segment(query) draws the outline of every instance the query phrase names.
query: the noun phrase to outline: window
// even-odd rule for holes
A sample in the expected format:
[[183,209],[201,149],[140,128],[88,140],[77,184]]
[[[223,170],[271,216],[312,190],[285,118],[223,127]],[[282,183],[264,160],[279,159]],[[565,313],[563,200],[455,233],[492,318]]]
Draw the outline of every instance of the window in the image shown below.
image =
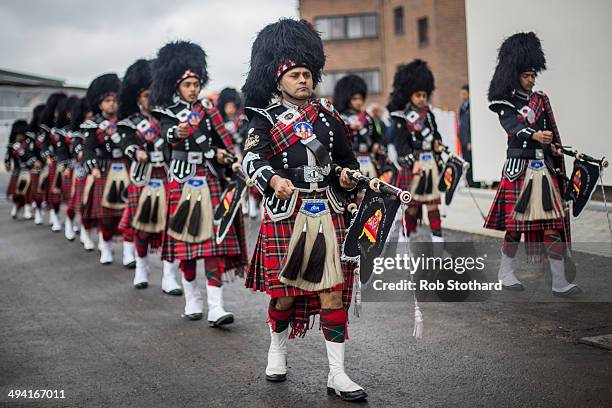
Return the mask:
[[402,6],[401,6],[394,8],[393,12],[394,20],[394,30],[396,35],[400,35],[404,33],[404,10]]
[[326,41],[333,40],[358,39],[369,38],[378,38],[377,15],[373,14],[365,14],[363,15],[324,17],[319,17],[315,18],[315,24],[316,28],[321,34],[322,39]]
[[329,97],[333,95],[335,84],[344,76],[348,74],[355,74],[363,78],[367,85],[368,89],[368,94],[379,94],[382,92],[381,85],[381,76],[379,70],[370,69],[372,70],[348,71],[329,71],[324,74],[321,82],[317,88],[317,95],[323,97]]
[[424,17],[417,20],[418,34],[418,44],[420,48],[428,47],[429,43],[428,30],[428,17]]

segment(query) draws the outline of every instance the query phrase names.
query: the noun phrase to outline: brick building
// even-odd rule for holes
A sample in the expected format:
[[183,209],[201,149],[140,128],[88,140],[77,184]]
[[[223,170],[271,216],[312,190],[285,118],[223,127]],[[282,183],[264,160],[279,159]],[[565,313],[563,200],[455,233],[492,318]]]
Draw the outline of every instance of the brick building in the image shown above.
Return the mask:
[[324,80],[317,90],[320,96],[331,96],[336,81],[348,71],[363,76],[370,89],[369,103],[376,102],[386,105],[397,66],[417,58],[426,59],[435,74],[436,86],[432,102],[439,107],[455,110],[459,102],[458,91],[468,80],[466,33],[464,0],[299,0],[299,12],[301,17],[313,23],[324,39],[327,60]]

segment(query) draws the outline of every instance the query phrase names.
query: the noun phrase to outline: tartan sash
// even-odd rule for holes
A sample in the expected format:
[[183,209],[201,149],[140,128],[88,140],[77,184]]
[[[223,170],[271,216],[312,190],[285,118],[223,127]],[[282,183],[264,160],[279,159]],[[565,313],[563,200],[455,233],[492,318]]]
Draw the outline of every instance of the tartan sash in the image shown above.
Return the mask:
[[[549,97],[544,93],[540,91],[536,92],[532,92],[527,106],[532,113],[533,111],[533,116],[525,114],[521,114],[521,109],[519,109],[518,120],[528,126],[535,124],[540,118],[542,114],[546,114],[546,130],[552,131],[553,135],[552,143],[562,145],[562,143],[550,102]],[[555,168],[559,168],[565,174],[565,166],[563,157],[559,157],[553,156],[553,160]]]
[[408,128],[410,132],[419,132],[425,128],[425,122],[427,115],[429,112],[429,107],[427,106],[419,112],[415,110],[411,111],[419,114],[415,119],[411,120],[407,117],[406,123]]
[[272,128],[270,132],[272,141],[271,146],[273,156],[276,155],[290,147],[301,139],[294,131],[293,127],[295,123],[305,121],[313,125],[317,118],[321,106],[314,100],[312,100],[298,108],[296,118],[286,118],[286,121],[279,120]]

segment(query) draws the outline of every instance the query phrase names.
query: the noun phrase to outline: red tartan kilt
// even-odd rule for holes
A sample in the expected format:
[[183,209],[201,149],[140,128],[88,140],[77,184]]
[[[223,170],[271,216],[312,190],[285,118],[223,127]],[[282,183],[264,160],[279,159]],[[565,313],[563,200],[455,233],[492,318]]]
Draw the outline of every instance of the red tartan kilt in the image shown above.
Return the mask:
[[10,178],[9,181],[7,188],[6,195],[8,197],[14,195],[15,193],[17,182],[18,176],[19,178],[19,173],[11,172]]
[[[405,164],[402,164],[398,173],[396,183],[395,185],[403,190],[411,191],[412,183],[414,176],[412,169]],[[413,199],[407,205],[411,206],[432,205],[435,204],[439,205],[441,203],[441,199],[440,198],[428,201],[421,201]],[[438,179],[433,182],[437,183]]]
[[261,202],[262,198],[263,198],[258,188],[254,186],[251,186],[248,191],[251,197],[258,201],[256,202]]
[[[216,245],[214,237],[201,243],[191,243],[177,240],[170,236],[165,235],[163,245],[162,258],[172,260],[184,260],[199,259],[211,256],[219,256],[224,258],[224,265],[225,269],[231,269],[242,266],[245,260],[242,248],[246,248],[244,231],[240,223],[235,221],[234,225],[230,228],[225,238],[220,245]],[[196,176],[205,176],[209,187],[213,209],[219,204],[221,195],[223,190],[219,180],[204,166],[198,166]],[[175,180],[166,183],[166,188],[168,213],[167,224],[177,209],[182,190],[182,184]],[[212,222],[212,220],[205,220],[205,222]],[[213,230],[216,232],[216,225]],[[240,219],[239,215],[236,220]]]
[[72,181],[73,169],[69,169],[68,175],[66,175],[62,174],[63,179],[62,177],[61,198],[61,203],[66,204],[69,202],[72,189]]
[[410,190],[412,182],[414,176],[411,169],[405,164],[401,164],[396,181],[396,186],[404,190]]
[[45,188],[45,195],[48,206],[55,206],[60,204],[61,198],[61,189],[59,192],[55,192],[53,187],[55,183],[55,174],[57,167],[57,162],[53,161],[49,167],[48,172],[49,170],[47,182]]
[[[484,228],[506,231],[519,232],[526,232],[540,230],[559,230],[563,228],[563,221],[562,216],[556,219],[533,221],[517,221],[512,216],[515,204],[519,197],[522,188],[525,172],[516,181],[511,181],[502,174],[502,178],[490,210],[484,225]],[[554,187],[558,192],[559,188],[557,178],[552,177]]]
[[83,190],[84,190],[86,182],[86,176],[82,178],[75,177],[74,182],[74,191],[71,195],[67,203],[68,211],[73,211],[76,213],[81,213],[82,209]]
[[31,179],[27,194],[26,195],[26,203],[33,202],[40,202],[44,201],[44,191],[38,191],[38,185],[40,177],[40,173],[32,171],[30,174],[30,179]]
[[[318,314],[320,309],[318,294],[322,292],[328,292],[342,290],[344,308],[348,310],[351,301],[354,273],[354,267],[349,263],[342,260],[342,269],[344,274],[345,282],[335,287],[319,292],[313,292],[286,285],[278,280],[282,269],[281,264],[287,252],[295,221],[302,198],[326,198],[324,193],[306,193],[299,196],[292,216],[284,220],[272,222],[265,211],[260,231],[247,276],[245,286],[253,290],[265,292],[273,298],[289,296],[301,298],[298,303],[296,299],[296,310],[293,317],[301,324],[307,323],[310,316]],[[344,216],[331,211],[331,216],[337,233],[336,238],[341,249],[346,236]]]
[[[134,235],[136,231],[132,225],[133,218],[137,212],[140,195],[144,187],[140,187],[134,184],[130,184],[128,187],[128,200],[125,208],[118,228],[121,232],[126,240],[130,241],[134,241]],[[161,168],[153,168],[151,174],[151,179],[163,179],[165,185],[168,182],[165,169]],[[149,244],[154,243],[150,248],[155,249],[161,246],[162,238],[161,240],[162,234],[149,234]]]
[[116,219],[118,223],[123,214],[123,210],[118,210],[107,208],[102,206],[103,195],[106,179],[106,175],[104,172],[101,177],[95,180],[92,189],[92,194],[88,202],[86,207],[83,207],[83,218],[87,219],[96,220],[99,222],[103,222],[103,220]]

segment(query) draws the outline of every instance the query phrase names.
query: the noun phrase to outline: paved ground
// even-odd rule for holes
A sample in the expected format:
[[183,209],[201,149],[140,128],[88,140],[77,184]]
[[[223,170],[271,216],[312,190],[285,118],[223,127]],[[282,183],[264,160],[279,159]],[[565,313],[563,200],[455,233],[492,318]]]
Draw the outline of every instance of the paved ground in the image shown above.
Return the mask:
[[[189,322],[179,319],[184,299],[163,295],[159,288],[160,268],[154,268],[151,287],[140,292],[131,287],[132,272],[117,265],[100,266],[96,252],[85,253],[77,242],[67,244],[62,235],[24,221],[11,221],[7,202],[0,205],[0,401],[0,406],[135,407],[239,407],[343,406],[347,404],[325,394],[327,367],[322,334],[317,325],[305,338],[289,342],[289,380],[277,385],[264,381],[268,336],[265,323],[267,299],[244,290],[241,278],[227,285],[226,306],[236,313],[236,323],[224,330],[208,328],[205,322]],[[612,333],[612,303],[533,303],[496,301],[485,303],[424,303],[425,337],[417,342],[412,336],[412,305],[401,302],[365,303],[362,318],[351,317],[346,365],[349,374],[371,394],[366,406],[465,407],[600,407],[612,405],[612,353],[576,342],[582,336]],[[11,389],[64,389],[66,398],[60,401],[12,401],[6,396]],[[606,257],[578,255],[581,269],[597,269],[611,262]],[[478,245],[490,242],[493,238],[448,231],[448,239],[473,241]],[[595,289],[595,285],[589,280],[584,286]]]

